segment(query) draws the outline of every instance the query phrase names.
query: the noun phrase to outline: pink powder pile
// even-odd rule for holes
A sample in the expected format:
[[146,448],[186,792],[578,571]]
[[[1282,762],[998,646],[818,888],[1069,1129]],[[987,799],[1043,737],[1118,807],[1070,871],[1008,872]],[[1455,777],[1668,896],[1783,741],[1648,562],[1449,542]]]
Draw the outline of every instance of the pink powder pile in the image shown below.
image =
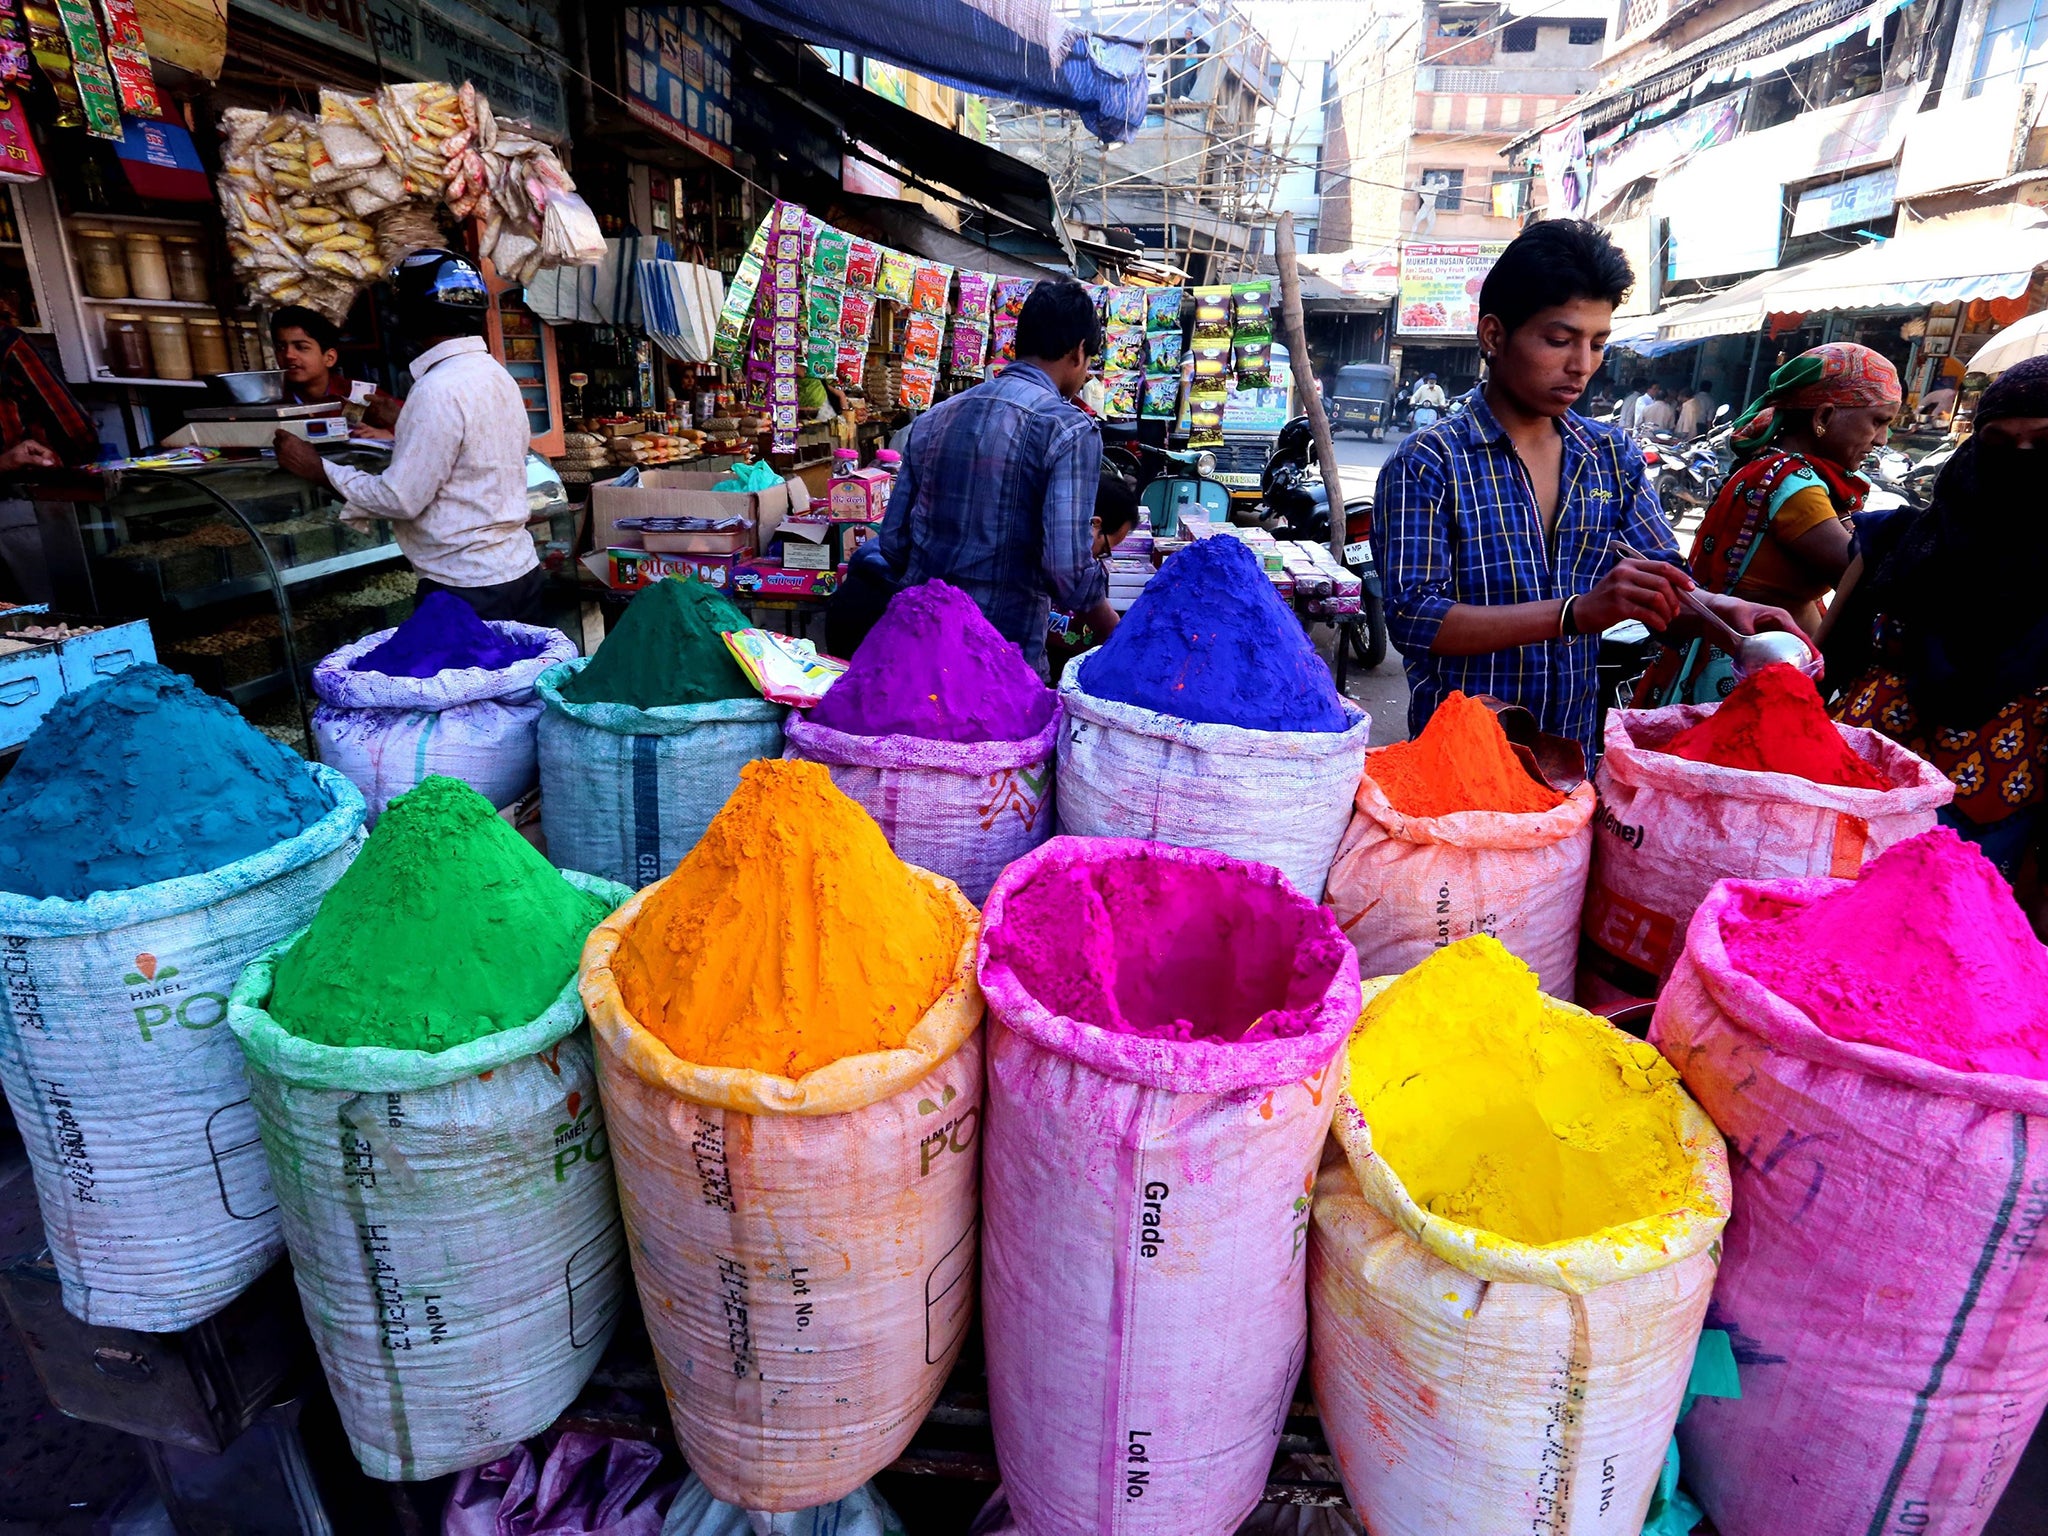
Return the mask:
[[2048,1080],[2048,956],[1994,865],[1952,831],[1940,827],[1895,845],[1863,869],[1862,877],[1803,907],[1757,894],[1723,928],[1731,963],[1807,1013],[1821,1030],[1837,1039],[1886,1047],[1948,1068]]
[[1274,886],[1253,884],[1228,868],[1195,865],[1142,854],[1089,864],[1048,865],[1007,897],[1001,921],[987,935],[991,958],[1005,962],[1036,999],[1056,1014],[1121,1033],[1177,1041],[1245,1042],[1295,1037],[1308,1033],[1349,945],[1315,910]]

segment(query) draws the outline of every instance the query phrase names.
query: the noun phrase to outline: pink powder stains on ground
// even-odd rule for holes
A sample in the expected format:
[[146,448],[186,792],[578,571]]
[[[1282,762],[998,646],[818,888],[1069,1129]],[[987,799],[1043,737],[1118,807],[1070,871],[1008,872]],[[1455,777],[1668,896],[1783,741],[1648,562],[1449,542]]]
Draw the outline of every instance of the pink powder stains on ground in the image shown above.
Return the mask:
[[1233,871],[1141,855],[1088,864],[1049,865],[1008,895],[1001,923],[988,934],[989,958],[1006,963],[1035,999],[1058,1015],[1121,1033],[1177,1041],[1247,1042],[1297,1037],[1308,1032],[1349,947],[1331,925],[1317,922],[1318,913],[1281,888],[1253,883]]
[[1947,827],[1939,827],[1893,846],[1864,869],[1861,878],[1802,908],[1759,894],[1723,932],[1731,963],[1807,1013],[1822,1031],[1838,1039],[1895,1049],[1947,1068],[2048,1080],[2048,956],[1994,865]]
[[808,716],[813,723],[856,736],[895,735],[956,742],[1016,741],[1032,739],[1048,725],[1056,706],[1055,696],[1024,660],[1020,650],[995,630],[969,596],[942,581],[932,581],[897,593],[882,618],[857,649],[849,668]]

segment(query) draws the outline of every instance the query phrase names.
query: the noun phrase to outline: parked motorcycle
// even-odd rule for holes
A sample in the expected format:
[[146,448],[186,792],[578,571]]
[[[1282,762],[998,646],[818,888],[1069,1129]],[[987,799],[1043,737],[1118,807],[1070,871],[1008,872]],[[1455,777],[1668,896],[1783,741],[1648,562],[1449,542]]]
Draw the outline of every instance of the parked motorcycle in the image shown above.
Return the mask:
[[1216,469],[1216,456],[1205,450],[1172,450],[1141,442],[1104,451],[1105,457],[1113,459],[1140,484],[1140,504],[1145,508],[1155,537],[1173,537],[1190,508],[1199,508],[1211,521],[1229,521],[1231,499],[1229,487],[1211,477]]
[[[1283,427],[1261,475],[1265,527],[1281,538],[1329,544],[1331,532],[1328,498],[1307,416],[1298,416]],[[1372,504],[1368,496],[1346,498],[1344,565],[1361,581],[1361,611],[1359,623],[1339,625],[1340,667],[1346,659],[1370,670],[1384,661],[1388,646],[1383,585],[1371,550]]]

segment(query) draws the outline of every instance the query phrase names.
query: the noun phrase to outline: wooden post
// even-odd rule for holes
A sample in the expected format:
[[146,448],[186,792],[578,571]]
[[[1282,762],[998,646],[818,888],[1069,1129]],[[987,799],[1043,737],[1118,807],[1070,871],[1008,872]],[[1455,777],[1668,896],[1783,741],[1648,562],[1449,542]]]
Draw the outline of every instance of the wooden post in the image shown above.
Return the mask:
[[1294,241],[1294,229],[1291,211],[1281,213],[1276,231],[1276,256],[1281,288],[1281,319],[1285,343],[1289,351],[1296,391],[1307,414],[1328,500],[1331,550],[1340,568],[1345,566],[1346,520],[1342,482],[1328,421],[1319,395],[1306,340]]

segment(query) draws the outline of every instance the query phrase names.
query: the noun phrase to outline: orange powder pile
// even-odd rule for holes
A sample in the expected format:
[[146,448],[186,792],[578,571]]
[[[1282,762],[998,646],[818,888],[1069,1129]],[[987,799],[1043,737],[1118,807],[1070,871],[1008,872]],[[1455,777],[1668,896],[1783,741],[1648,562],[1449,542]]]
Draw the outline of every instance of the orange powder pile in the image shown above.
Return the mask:
[[949,983],[968,933],[955,906],[896,857],[869,814],[835,786],[823,765],[763,759],[745,765],[739,786],[699,842],[633,920],[613,966],[627,1010],[682,1060],[697,1065],[750,1069],[794,1079],[850,1055],[897,1048]]
[[1419,737],[1375,751],[1366,759],[1366,770],[1396,811],[1409,817],[1428,818],[1475,810],[1516,813],[1542,813],[1563,803],[1565,796],[1534,779],[1516,756],[1494,712],[1477,700],[1454,690],[1435,711]]
[[1711,715],[1670,739],[1661,751],[1689,760],[1753,771],[1792,774],[1823,785],[1884,790],[1892,787],[1888,779],[1854,752],[1827,714],[1813,681],[1790,664],[1775,664],[1762,669],[1741,681]]

